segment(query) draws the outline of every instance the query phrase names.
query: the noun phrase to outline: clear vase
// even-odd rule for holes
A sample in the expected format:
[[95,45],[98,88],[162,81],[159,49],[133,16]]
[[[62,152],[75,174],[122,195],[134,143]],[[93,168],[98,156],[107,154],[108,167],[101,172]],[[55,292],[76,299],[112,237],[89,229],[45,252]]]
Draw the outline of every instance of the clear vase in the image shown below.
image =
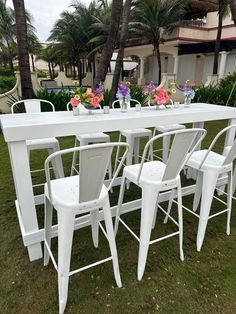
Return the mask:
[[189,107],[191,103],[191,98],[187,97],[185,97],[184,101],[184,105],[185,107]]
[[78,116],[79,114],[79,107],[77,106],[78,107],[73,107],[73,108],[72,111],[73,109],[73,114],[74,116]]
[[120,104],[120,111],[123,112],[127,112],[128,108],[128,103],[124,100],[126,99],[121,99],[119,100]]

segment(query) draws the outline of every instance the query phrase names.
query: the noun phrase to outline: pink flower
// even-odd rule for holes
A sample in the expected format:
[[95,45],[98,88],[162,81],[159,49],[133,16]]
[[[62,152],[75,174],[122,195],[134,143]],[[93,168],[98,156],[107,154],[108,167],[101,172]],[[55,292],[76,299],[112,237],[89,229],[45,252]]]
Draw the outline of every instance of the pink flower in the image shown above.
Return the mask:
[[90,102],[94,108],[100,107],[99,106],[100,97],[96,96],[95,96],[91,98]]
[[86,95],[92,97],[94,96],[94,94],[92,90],[92,88],[87,88]]
[[70,103],[72,106],[73,107],[77,107],[80,102],[77,98],[73,97],[75,98],[71,98]]
[[173,87],[171,91],[174,95],[176,93],[176,89],[174,88]]
[[157,88],[156,91],[155,100],[158,105],[159,103],[159,105],[168,103],[170,101],[170,97],[167,92],[164,88]]

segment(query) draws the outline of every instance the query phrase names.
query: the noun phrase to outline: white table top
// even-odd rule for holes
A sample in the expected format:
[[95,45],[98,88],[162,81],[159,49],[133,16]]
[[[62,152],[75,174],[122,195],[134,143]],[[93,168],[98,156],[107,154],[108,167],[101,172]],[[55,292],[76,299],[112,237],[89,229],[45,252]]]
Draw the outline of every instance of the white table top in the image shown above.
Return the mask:
[[160,109],[158,110],[153,107],[142,107],[142,111],[138,112],[133,108],[126,113],[121,113],[119,109],[110,110],[110,114],[104,114],[103,111],[96,110],[90,115],[86,112],[74,117],[72,111],[48,112],[29,114],[14,114],[0,115],[1,126],[3,131],[4,137],[6,142],[23,141],[30,139],[65,136],[72,135],[79,133],[105,132],[144,127],[151,127],[159,125],[163,125],[177,123],[187,123],[236,118],[236,108],[200,103],[196,103],[187,108],[182,105],[176,109]]

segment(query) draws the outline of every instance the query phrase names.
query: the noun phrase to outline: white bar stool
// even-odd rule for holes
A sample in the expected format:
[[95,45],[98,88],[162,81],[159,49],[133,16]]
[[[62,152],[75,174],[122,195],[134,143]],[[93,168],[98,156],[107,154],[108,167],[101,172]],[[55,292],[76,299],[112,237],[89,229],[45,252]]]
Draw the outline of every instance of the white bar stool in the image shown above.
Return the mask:
[[[77,134],[75,136],[75,142],[74,147],[81,146],[83,146],[91,144],[102,143],[109,143],[110,141],[110,137],[108,134],[101,132],[97,132],[99,133],[95,133]],[[73,155],[71,170],[71,175],[74,175],[75,172],[78,173],[76,166],[78,165],[77,160],[77,153],[76,151]],[[108,168],[108,176],[110,180],[112,177],[112,165],[110,161]],[[71,105],[69,101],[67,104],[67,111],[71,111]],[[78,110],[82,110],[87,111],[87,110],[83,108],[83,106]],[[99,107],[99,110],[101,110],[101,107]]]
[[[152,137],[152,131],[148,129],[142,128],[137,128],[139,129],[121,130],[120,132],[118,141],[121,142],[123,137],[125,138],[130,147],[126,160],[126,165],[131,165],[133,161],[133,157],[135,163],[138,163],[140,158],[139,153],[140,139],[146,137],[150,140]],[[117,151],[115,162],[115,169],[117,165],[117,162],[119,162],[119,148]],[[115,109],[115,106],[117,103],[120,108],[120,104],[119,100],[115,100],[112,104],[112,108]],[[130,99],[130,101],[134,102],[140,105],[141,106],[140,102],[134,99]],[[152,157],[152,153],[151,151],[149,157],[153,158]]]
[[[110,161],[113,149],[122,146],[125,150],[122,157],[122,161],[124,160],[128,151],[128,144],[124,143],[104,143],[77,147],[60,151],[53,154],[48,157],[45,162],[46,181],[45,188],[45,225],[44,258],[44,265],[46,266],[51,258],[54,266],[58,273],[59,307],[59,313],[63,314],[67,303],[69,276],[84,270],[103,263],[112,260],[115,279],[118,287],[122,287],[114,233],[109,198],[109,191],[112,186],[114,180],[121,169],[122,163],[120,163],[108,188],[104,185],[104,181],[108,165]],[[99,226],[109,242],[111,256],[72,271],[70,271],[70,266],[72,243],[74,230],[75,216],[79,214],[89,214],[89,218],[91,223],[93,243],[96,248],[98,247]],[[53,180],[50,177],[49,165],[53,159],[59,156],[79,151],[80,155],[79,175]],[[53,207],[57,211],[58,223],[58,266],[52,254],[51,247],[52,219]],[[106,232],[100,221],[102,214],[105,220]],[[103,208],[103,212],[98,211]]]
[[[40,106],[47,105],[55,112],[55,106],[49,101],[41,99],[29,99],[25,100],[21,100],[14,103],[11,107],[11,114],[18,114],[18,112],[24,108],[26,114],[31,114],[38,113],[42,111]],[[59,141],[55,138],[45,138],[41,139],[27,140],[26,142],[28,153],[30,158],[30,151],[44,149],[48,150],[49,155],[60,150]],[[59,157],[54,160],[52,164],[56,179],[64,176],[64,173],[62,163],[60,157]],[[36,169],[31,171],[31,173],[39,172],[45,169]],[[44,183],[41,184],[33,185],[33,187],[43,186]]]

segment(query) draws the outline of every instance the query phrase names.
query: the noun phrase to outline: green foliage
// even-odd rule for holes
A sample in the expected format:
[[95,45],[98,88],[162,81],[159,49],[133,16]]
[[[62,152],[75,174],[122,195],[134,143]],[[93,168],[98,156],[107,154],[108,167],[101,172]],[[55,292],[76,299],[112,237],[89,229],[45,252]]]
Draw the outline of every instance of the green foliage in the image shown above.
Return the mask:
[[7,76],[8,77],[12,75],[11,69],[9,68],[0,68],[0,76]]
[[41,70],[39,71],[37,71],[37,77],[40,78],[47,78],[47,73]]
[[15,86],[16,82],[16,78],[14,77],[12,77],[0,76],[0,94],[1,94],[5,93],[9,91]]
[[[231,92],[234,84],[236,80],[236,72],[230,74],[220,81],[220,83],[215,86],[201,87],[200,88],[196,90],[196,94],[194,100],[194,102],[199,102],[210,103],[214,104],[225,105],[227,102]],[[229,106],[236,106],[236,87],[235,87],[229,101]]]
[[[53,103],[54,106],[56,111],[65,111],[67,103],[69,102],[71,97],[70,93],[62,91],[57,92],[51,91],[47,91],[49,90],[45,89],[41,91],[38,91],[35,96],[37,98],[47,100]],[[47,111],[47,107],[45,105],[45,111]]]
[[130,92],[131,98],[136,100],[140,102],[141,104],[145,104],[147,101],[147,96],[145,96],[143,92],[143,88],[141,86],[135,85],[131,85],[130,88]]
[[106,89],[104,92],[104,97],[100,104],[103,109],[104,106],[108,106],[109,104],[110,94],[110,90]]

